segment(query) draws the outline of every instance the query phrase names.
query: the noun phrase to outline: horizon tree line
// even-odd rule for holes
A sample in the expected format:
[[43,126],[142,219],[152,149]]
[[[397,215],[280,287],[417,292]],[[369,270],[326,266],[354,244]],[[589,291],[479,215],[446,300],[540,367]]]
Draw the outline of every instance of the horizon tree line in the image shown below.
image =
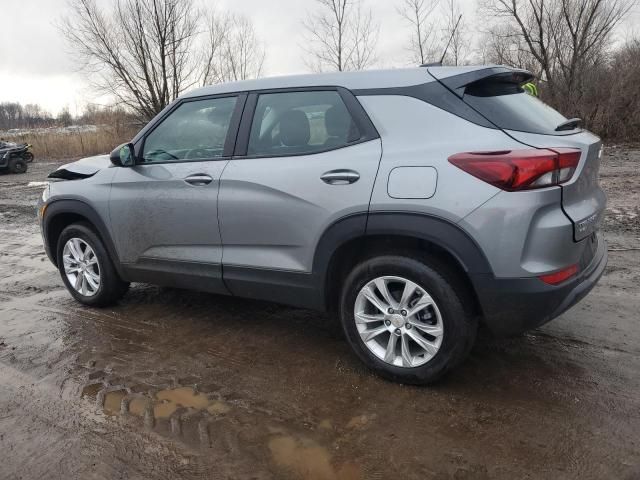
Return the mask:
[[[622,44],[616,44],[615,31],[636,4],[636,0],[477,0],[481,28],[474,32],[469,19],[464,17],[458,0],[395,0],[397,13],[406,25],[402,35],[406,53],[406,62],[395,62],[418,65],[439,60],[446,48],[443,64],[462,65],[470,63],[500,63],[528,69],[535,74],[542,98],[563,113],[582,117],[588,126],[595,126],[607,135],[615,129],[604,130],[604,123],[620,118],[617,126],[636,126],[638,95],[628,95],[628,89],[637,92],[634,80],[638,70],[639,42],[633,38]],[[208,84],[256,78],[264,73],[266,47],[249,18],[229,11],[197,7],[193,0],[114,0],[109,8],[95,0],[70,0],[71,12],[59,22],[60,29],[79,56],[82,68],[88,75],[96,91],[113,97],[119,105],[142,119],[150,119],[186,90]],[[301,50],[308,68],[313,71],[342,71],[366,69],[384,62],[377,52],[380,24],[366,0],[314,0],[313,6],[300,21]],[[0,110],[0,126],[12,117]]]

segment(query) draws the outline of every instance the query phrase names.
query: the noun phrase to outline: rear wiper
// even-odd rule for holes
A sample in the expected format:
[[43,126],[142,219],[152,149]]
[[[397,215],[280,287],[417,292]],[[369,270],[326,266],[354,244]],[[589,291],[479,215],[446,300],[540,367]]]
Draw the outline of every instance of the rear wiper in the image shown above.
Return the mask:
[[555,129],[555,131],[562,131],[575,129],[581,122],[582,124],[582,119],[575,117],[577,118],[572,118],[565,121],[558,125]]

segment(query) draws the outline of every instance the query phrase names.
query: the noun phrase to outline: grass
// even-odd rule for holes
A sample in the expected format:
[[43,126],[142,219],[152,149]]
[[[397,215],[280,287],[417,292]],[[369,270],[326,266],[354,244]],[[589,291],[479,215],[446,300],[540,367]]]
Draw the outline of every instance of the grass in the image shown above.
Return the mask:
[[33,153],[37,161],[39,159],[73,159],[96,155],[109,153],[117,146],[132,139],[137,130],[130,128],[120,128],[102,127],[96,131],[67,133],[53,132],[34,132],[16,136],[6,139],[14,142],[31,144]]

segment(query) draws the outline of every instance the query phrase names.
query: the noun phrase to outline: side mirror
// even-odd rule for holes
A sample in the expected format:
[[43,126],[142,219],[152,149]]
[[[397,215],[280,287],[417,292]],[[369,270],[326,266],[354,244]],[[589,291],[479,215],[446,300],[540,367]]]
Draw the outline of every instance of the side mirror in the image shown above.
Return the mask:
[[132,167],[135,163],[135,151],[134,147],[132,143],[126,143],[119,146],[112,151],[110,155],[110,159],[111,163],[117,166],[124,167]]

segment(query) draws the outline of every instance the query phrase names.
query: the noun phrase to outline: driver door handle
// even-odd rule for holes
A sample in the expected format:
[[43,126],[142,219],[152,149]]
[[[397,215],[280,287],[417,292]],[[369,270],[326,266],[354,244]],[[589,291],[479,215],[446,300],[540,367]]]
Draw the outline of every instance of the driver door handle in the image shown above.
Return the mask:
[[359,180],[360,176],[358,172],[352,170],[344,169],[339,169],[326,172],[320,177],[324,182],[330,185],[344,185],[351,184]]
[[184,181],[192,185],[197,186],[202,186],[210,184],[214,180],[211,176],[204,174],[194,174],[185,178]]

